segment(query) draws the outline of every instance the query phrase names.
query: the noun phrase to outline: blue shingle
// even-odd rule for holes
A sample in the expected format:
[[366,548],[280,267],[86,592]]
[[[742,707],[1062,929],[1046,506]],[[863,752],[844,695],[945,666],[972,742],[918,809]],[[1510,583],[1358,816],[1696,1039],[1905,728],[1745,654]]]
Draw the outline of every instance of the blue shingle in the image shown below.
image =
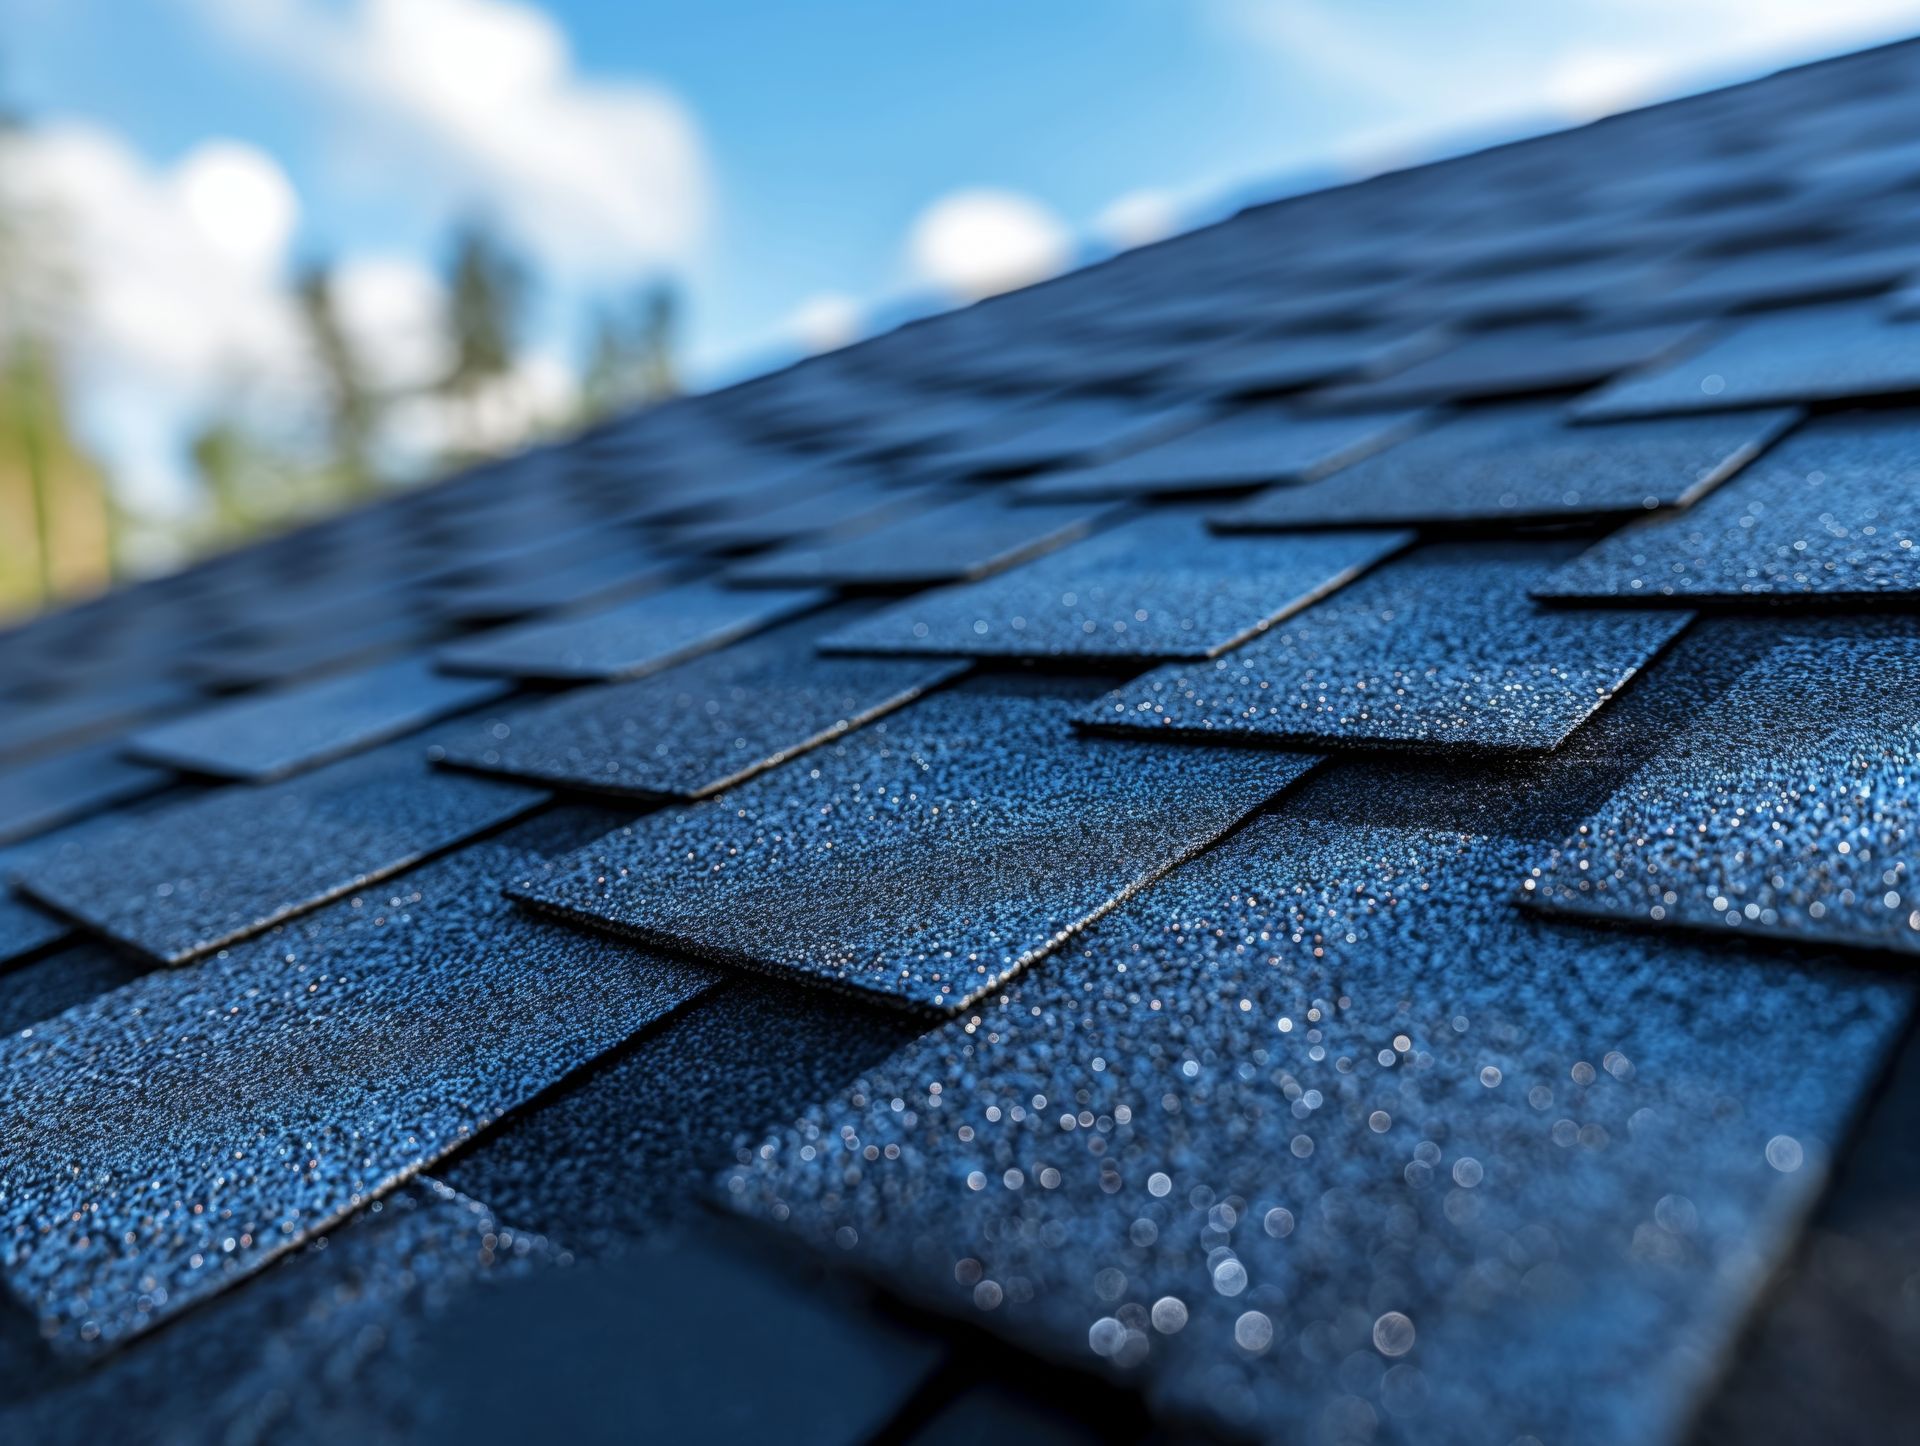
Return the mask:
[[1162,513],[1076,544],[990,580],[919,595],[823,638],[825,651],[976,657],[1112,659],[1206,658],[1229,648],[1341,586],[1410,540],[1405,533],[1325,533],[1308,538],[1211,537],[1198,519]]
[[896,1291],[1061,1358],[1124,1372],[1161,1418],[1273,1441],[1310,1438],[1323,1422],[1406,1420],[1436,1434],[1642,1442],[1684,1416],[1821,1186],[1817,1162],[1838,1145],[1905,1019],[1912,991],[1810,958],[1795,962],[1536,921],[1506,902],[1525,842],[1483,832],[1480,803],[1503,793],[1551,821],[1552,794],[1527,800],[1477,770],[1417,776],[1397,768],[1330,773],[1114,913],[967,1017],[943,1025],[770,1139],[724,1179],[735,1205],[887,1278]]
[[546,797],[538,790],[505,782],[430,770],[420,741],[409,740],[278,783],[220,791],[39,852],[14,869],[15,885],[30,897],[89,929],[163,962],[182,963],[399,870],[538,807]]
[[1017,495],[1030,499],[1129,498],[1310,482],[1334,473],[1408,436],[1425,418],[1416,412],[1320,416],[1302,415],[1283,408],[1247,408],[1159,446],[1101,466],[1048,473],[1020,485]]
[[1485,543],[1429,546],[1409,554],[1216,660],[1160,668],[1119,688],[1081,717],[1101,730],[1327,749],[1377,744],[1488,754],[1553,749],[1656,655],[1692,618],[1685,611],[1556,611],[1528,602],[1527,589],[1568,552],[1561,544]]
[[236,699],[132,735],[125,748],[136,759],[186,771],[255,782],[282,777],[387,740],[444,717],[498,699],[507,689],[499,680],[452,677],[435,671],[427,659],[407,658],[279,692]]
[[574,918],[704,957],[847,990],[922,1011],[953,1012],[986,995],[1129,893],[1206,846],[1312,766],[1313,758],[1075,737],[1067,723],[1085,690],[988,680],[975,688],[945,692],[703,804],[648,815],[579,851],[544,879],[515,884],[513,896]]
[[1777,936],[1920,954],[1920,897],[1914,882],[1916,840],[1920,840],[1919,729],[1907,703],[1920,683],[1920,641],[1910,636],[1795,636],[1781,629],[1779,645],[1754,665],[1695,725],[1675,739],[1603,808],[1529,875],[1525,898],[1542,908],[1603,919]]
[[186,970],[160,970],[0,1045],[5,1147],[0,1153],[0,1272],[58,1350],[74,1352],[115,1344],[233,1283],[413,1174],[485,1125],[706,988],[706,972],[516,913],[495,891],[500,881],[539,866],[528,845],[496,840],[473,848]]
[[1312,486],[1273,490],[1211,520],[1224,530],[1473,524],[1525,525],[1546,521],[1571,521],[1689,505],[1747,465],[1799,417],[1795,410],[1782,409],[1617,423],[1600,430],[1566,424],[1562,403],[1496,407],[1464,414]]
[[1008,507],[995,497],[971,497],[958,500],[851,538],[812,544],[797,544],[737,565],[727,572],[727,581],[745,586],[907,588],[981,578],[1045,553],[1087,534],[1099,514],[1089,507]]
[[1613,534],[1542,581],[1535,597],[1620,601],[1887,598],[1920,592],[1920,412],[1898,411],[1817,418],[1736,479],[1685,512],[1643,520]]
[[584,615],[532,623],[485,634],[445,647],[436,655],[441,666],[453,672],[517,678],[584,681],[634,677],[666,667],[824,603],[831,595],[820,591],[731,591],[704,583],[691,583]]
[[722,789],[908,703],[966,669],[965,663],[917,659],[817,657],[813,645],[822,628],[846,612],[837,610],[819,619],[806,619],[643,679],[594,687],[491,717],[448,737],[436,756],[450,765],[593,793],[648,798],[697,798]]
[[1857,302],[1834,306],[1801,308],[1758,316],[1675,361],[1622,379],[1575,404],[1574,413],[1583,419],[1600,420],[1871,397],[1920,390],[1920,321],[1898,320],[1879,302]]

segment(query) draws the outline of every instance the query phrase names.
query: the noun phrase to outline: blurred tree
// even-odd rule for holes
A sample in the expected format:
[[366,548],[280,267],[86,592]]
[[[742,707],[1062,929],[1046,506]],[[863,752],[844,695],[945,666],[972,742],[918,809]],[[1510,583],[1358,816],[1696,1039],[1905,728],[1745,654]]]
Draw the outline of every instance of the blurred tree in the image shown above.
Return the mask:
[[678,289],[669,281],[660,281],[643,290],[630,309],[603,307],[594,315],[588,355],[581,386],[581,410],[584,421],[598,420],[626,408],[664,399],[678,393],[676,350],[681,304]]
[[112,574],[113,520],[103,474],[76,443],[68,423],[59,371],[45,338],[29,333],[8,337],[0,383],[0,549],[0,612],[17,612],[105,586]]
[[338,509],[342,499],[342,471],[335,459],[324,453],[316,457],[308,451],[274,439],[236,406],[206,422],[192,438],[189,451],[201,486],[204,504],[200,516],[190,526],[188,540],[196,550],[234,545],[256,535]]
[[382,400],[370,383],[338,313],[331,271],[322,263],[306,267],[296,285],[301,310],[326,388],[327,425],[331,464],[342,500],[361,497],[373,489],[376,479],[374,451]]
[[453,363],[442,388],[461,416],[461,433],[452,450],[470,457],[495,449],[503,442],[502,413],[513,419],[524,411],[513,385],[529,288],[527,272],[486,223],[470,220],[455,235],[450,268],[448,318]]
[[46,258],[58,250],[48,235],[49,222],[18,194],[13,181],[13,163],[21,133],[17,119],[0,111],[0,613],[23,610],[62,596],[103,587],[112,574],[114,534],[104,477],[75,441],[70,427],[59,358],[52,339],[57,329],[61,278]]

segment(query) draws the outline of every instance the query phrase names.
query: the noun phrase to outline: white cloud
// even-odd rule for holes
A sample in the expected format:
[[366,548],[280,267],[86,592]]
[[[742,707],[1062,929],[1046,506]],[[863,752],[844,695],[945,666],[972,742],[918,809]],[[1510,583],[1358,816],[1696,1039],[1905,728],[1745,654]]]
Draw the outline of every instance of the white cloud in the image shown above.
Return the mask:
[[837,293],[823,293],[806,298],[790,316],[782,330],[809,350],[817,352],[832,350],[845,345],[858,335],[863,321],[863,312],[859,303],[851,297]]
[[561,28],[541,10],[512,0],[353,0],[345,9],[319,0],[198,0],[205,13],[255,54],[320,91],[362,137],[355,172],[404,199],[429,204],[439,220],[455,210],[479,208],[497,217],[550,266],[587,279],[625,277],[688,258],[703,232],[710,203],[708,168],[699,131],[687,110],[666,89],[630,80],[600,81],[579,74]]
[[1100,211],[1093,221],[1091,229],[1098,238],[1121,250],[1149,244],[1172,235],[1181,225],[1180,205],[1173,195],[1165,191],[1142,189],[1123,194]]
[[33,219],[30,244],[58,269],[54,303],[69,366],[79,382],[80,421],[132,500],[154,506],[180,505],[188,490],[182,447],[154,445],[165,434],[178,443],[188,418],[256,400],[282,407],[302,393],[306,375],[299,319],[281,280],[299,205],[293,188],[271,156],[235,140],[208,140],[167,169],[150,167],[111,133],[85,124],[57,123],[15,135],[7,143],[8,181],[14,203]]
[[958,299],[969,300],[1041,280],[1062,270],[1071,260],[1073,240],[1064,224],[1040,202],[1015,192],[989,189],[969,189],[950,193],[925,208],[915,220],[908,239],[908,255],[916,276]]
[[1920,23],[1920,0],[1569,0],[1461,0],[1445,6],[1359,6],[1328,0],[1210,0],[1210,15],[1234,43],[1254,42],[1297,78],[1329,92],[1347,117],[1346,133],[1329,146],[1338,159],[1369,168],[1428,153],[1455,134],[1522,121],[1582,121],[1665,94],[1906,34]]
[[276,273],[283,262],[299,216],[299,202],[293,186],[276,162],[254,147],[234,141],[213,141],[197,147],[180,165],[173,180],[185,210],[210,245],[249,273],[268,277]]
[[452,361],[446,326],[446,291],[441,279],[410,256],[380,255],[352,258],[335,269],[332,278],[333,298],[343,331],[372,384],[389,392],[427,388],[447,375]]

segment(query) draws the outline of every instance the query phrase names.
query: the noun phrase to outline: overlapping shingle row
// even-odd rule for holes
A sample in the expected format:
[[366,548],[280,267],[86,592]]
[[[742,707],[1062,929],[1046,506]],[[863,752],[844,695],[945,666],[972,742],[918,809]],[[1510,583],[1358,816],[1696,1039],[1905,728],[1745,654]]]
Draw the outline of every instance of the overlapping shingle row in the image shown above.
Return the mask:
[[[728,1248],[716,1293],[785,1269],[682,1204],[709,1198],[1042,1356],[1134,1385],[1163,1423],[1267,1439],[1669,1439],[1692,1419],[1908,1025],[1920,912],[1914,870],[1920,437],[1920,48],[1907,45],[1273,206],[712,395],[681,400],[0,635],[0,1232],[0,1268],[25,1331],[0,1332],[0,1423],[84,1422],[126,1388],[176,1427],[245,1425],[252,1395],[296,1403],[274,1429],[321,1438],[365,1428],[371,1400],[444,1422],[461,1334],[443,1313],[509,1258],[487,1340],[656,1298],[622,1251]],[[962,1336],[932,1347],[767,1295],[871,1410],[796,1391],[795,1439],[842,1440],[981,1358]],[[236,1380],[202,1388],[221,1333],[238,1331]],[[391,1317],[389,1365],[350,1347]]]

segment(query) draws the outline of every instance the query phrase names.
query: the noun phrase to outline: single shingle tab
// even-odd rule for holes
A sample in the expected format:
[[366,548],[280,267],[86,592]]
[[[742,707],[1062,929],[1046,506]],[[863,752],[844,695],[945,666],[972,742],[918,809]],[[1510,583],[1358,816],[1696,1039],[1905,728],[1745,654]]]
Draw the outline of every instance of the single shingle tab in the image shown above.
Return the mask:
[[500,898],[499,882],[539,866],[539,856],[505,838],[480,845],[187,970],[160,970],[0,1044],[0,1271],[56,1349],[74,1354],[118,1343],[237,1280],[395,1186],[508,1111],[703,991],[707,972],[522,914]]
[[827,618],[799,622],[646,678],[585,689],[487,719],[446,742],[436,757],[453,766],[588,792],[627,797],[693,799],[720,790],[910,702],[924,692],[966,671],[966,662],[941,660],[816,656],[813,646]]
[[1229,531],[1325,527],[1410,526],[1571,521],[1689,505],[1747,465],[1800,416],[1791,409],[1654,419],[1599,426],[1566,424],[1561,403],[1497,407],[1460,416],[1311,486],[1275,489],[1211,519],[1216,528]]
[[1710,257],[1672,283],[1631,299],[1631,310],[1667,315],[1705,315],[1872,294],[1885,291],[1906,277],[1920,272],[1920,248],[1910,239],[1881,238],[1869,243],[1850,237],[1847,243],[1806,248],[1766,249],[1735,257]]
[[1517,326],[1470,334],[1456,345],[1383,378],[1330,388],[1311,394],[1314,405],[1345,410],[1367,410],[1563,390],[1595,384],[1627,370],[1663,359],[1694,345],[1710,333],[1698,323],[1662,324],[1637,327],[1573,328],[1562,325]]
[[0,972],[0,1038],[16,1035],[73,1007],[90,1002],[147,973],[152,963],[92,942],[81,941]]
[[1195,517],[1149,516],[983,582],[943,589],[911,598],[823,638],[825,651],[977,657],[1112,659],[1210,658],[1336,589],[1410,540],[1410,535],[1393,533],[1324,533],[1306,537],[1215,537]]
[[[68,923],[8,891],[5,886],[4,877],[0,877],[0,965],[44,948],[64,938],[72,929]],[[5,875],[5,861],[0,859],[0,875]]]
[[1180,380],[1197,389],[1227,398],[1286,392],[1357,373],[1383,373],[1418,359],[1444,345],[1442,332],[1428,327],[1412,334],[1402,331],[1354,330],[1293,333],[1242,338],[1227,346],[1205,351],[1181,369]]
[[706,583],[691,583],[585,615],[533,623],[480,635],[439,650],[438,664],[453,672],[518,678],[560,680],[610,680],[657,671],[824,603],[831,594],[817,590],[730,590]]
[[[943,450],[936,459],[938,466],[960,474],[978,476],[1012,475],[1072,461],[1092,461],[1124,454],[1178,434],[1206,421],[1209,413],[1196,405],[1153,405],[1131,400],[1080,399],[1046,404],[1034,412],[1032,426],[1018,426],[1011,435]],[[1010,414],[1008,421],[1019,422],[1019,414]]]
[[540,880],[515,885],[514,896],[573,918],[706,958],[847,990],[919,1011],[952,1012],[985,995],[1132,892],[1211,843],[1315,764],[1310,757],[1078,737],[1067,724],[1085,687],[997,678],[933,697],[705,804],[650,814],[581,850]]
[[1920,391],[1920,319],[1900,319],[1876,301],[1767,313],[1747,321],[1710,344],[1669,364],[1621,379],[1573,405],[1575,416],[1594,421],[1666,414],[1872,397]]
[[1642,937],[1532,918],[1507,901],[1525,841],[1487,833],[1481,809],[1529,790],[1482,770],[1333,767],[1218,847],[1134,898],[970,1015],[943,1025],[759,1145],[724,1180],[733,1204],[885,1279],[896,1292],[1060,1359],[1124,1370],[1156,1415],[1262,1441],[1359,1440],[1382,1418],[1418,1421],[1423,1439],[1570,1439],[1626,1446],[1671,1436],[1792,1240],[1824,1172],[1792,1167],[1836,1149],[1909,1013],[1910,990],[1811,958],[1793,963],[1679,941],[1653,951]]
[[1688,623],[1687,611],[1549,609],[1528,601],[1527,588],[1568,551],[1556,543],[1439,544],[1416,550],[1218,659],[1161,668],[1123,686],[1081,717],[1099,729],[1327,749],[1376,744],[1495,754],[1551,750],[1600,707]]
[[865,479],[836,478],[833,485],[810,490],[791,484],[769,487],[732,500],[723,516],[696,519],[671,531],[672,545],[683,553],[691,551],[731,552],[783,543],[804,537],[853,535],[925,508],[935,497],[924,488],[903,488]]
[[1099,514],[1087,507],[1009,507],[995,496],[964,498],[851,538],[814,544],[799,544],[734,566],[726,575],[729,582],[743,586],[899,588],[957,582],[985,577],[1086,535]]
[[274,784],[220,791],[33,855],[14,875],[22,892],[93,931],[166,963],[184,962],[390,874],[529,811],[546,800],[543,791],[499,781],[434,771],[426,764],[421,743],[407,741]]
[[1920,955],[1920,893],[1914,878],[1920,859],[1920,727],[1911,704],[1920,693],[1920,640],[1913,637],[1800,637],[1782,632],[1783,641],[1742,676],[1695,725],[1675,739],[1524,883],[1525,899],[1545,908],[1606,919],[1778,936]]
[[125,750],[137,759],[200,774],[257,782],[282,777],[380,743],[439,719],[498,698],[509,686],[501,680],[457,677],[436,671],[429,659],[408,658],[275,693],[239,698],[131,736]]
[[1312,482],[1389,447],[1416,430],[1427,415],[1418,411],[1314,415],[1270,407],[1244,409],[1159,446],[1101,466],[1053,472],[1020,484],[1015,495],[1033,501],[1138,497]]
[[0,845],[16,842],[92,812],[159,790],[172,779],[168,772],[122,758],[113,744],[94,744],[0,768]]
[[1818,417],[1744,472],[1685,512],[1640,520],[1605,539],[1542,581],[1534,596],[1561,599],[1733,601],[1748,598],[1874,599],[1920,594],[1920,412],[1902,411]]

